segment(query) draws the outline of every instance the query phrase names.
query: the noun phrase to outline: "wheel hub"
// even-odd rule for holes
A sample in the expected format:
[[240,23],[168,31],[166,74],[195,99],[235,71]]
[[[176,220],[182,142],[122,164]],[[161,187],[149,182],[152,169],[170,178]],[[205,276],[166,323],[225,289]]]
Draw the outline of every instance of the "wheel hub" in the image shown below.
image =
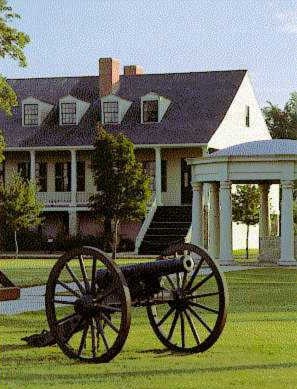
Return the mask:
[[91,295],[85,295],[80,298],[76,300],[74,307],[75,312],[83,316],[93,316],[97,311],[97,309],[94,301]]
[[179,290],[178,291],[174,291],[173,296],[173,301],[172,299],[169,303],[170,307],[175,309],[179,311],[184,311],[188,308],[189,304],[188,301]]

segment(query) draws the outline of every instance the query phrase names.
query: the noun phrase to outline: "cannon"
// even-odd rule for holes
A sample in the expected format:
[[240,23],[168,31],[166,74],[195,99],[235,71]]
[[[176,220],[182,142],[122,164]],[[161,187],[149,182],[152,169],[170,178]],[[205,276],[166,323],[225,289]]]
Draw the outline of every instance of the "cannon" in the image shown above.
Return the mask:
[[47,318],[50,330],[48,344],[56,343],[68,357],[83,361],[95,363],[109,362],[122,350],[128,335],[131,321],[131,307],[145,307],[150,324],[156,336],[169,350],[186,353],[196,353],[203,352],[211,347],[219,337],[225,325],[228,299],[224,279],[218,267],[205,250],[192,244],[180,243],[170,247],[159,256],[156,261],[119,266],[98,249],[90,247],[84,247],[67,252],[59,258],[50,273],[46,289],[45,301]]

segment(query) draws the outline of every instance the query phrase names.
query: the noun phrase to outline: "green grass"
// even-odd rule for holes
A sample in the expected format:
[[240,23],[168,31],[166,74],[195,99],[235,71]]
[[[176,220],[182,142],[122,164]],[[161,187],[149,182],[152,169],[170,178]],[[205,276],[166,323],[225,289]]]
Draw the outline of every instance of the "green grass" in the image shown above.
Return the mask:
[[[20,388],[131,388],[208,388],[231,388],[292,389],[297,387],[297,293],[297,270],[280,268],[263,268],[259,269],[226,273],[230,296],[230,307],[226,327],[219,341],[208,351],[199,355],[182,355],[170,353],[158,342],[150,328],[144,309],[134,309],[132,313],[132,324],[130,333],[123,351],[111,363],[102,365],[87,365],[68,359],[56,346],[38,349],[29,348],[19,339],[23,336],[47,327],[44,312],[29,313],[12,316],[0,316],[1,359],[0,368],[1,372],[0,385],[1,389]],[[41,262],[35,261],[36,265],[31,271],[39,274],[35,279],[40,279],[42,272],[47,273],[53,262]],[[24,275],[20,273],[20,278],[24,279]]]

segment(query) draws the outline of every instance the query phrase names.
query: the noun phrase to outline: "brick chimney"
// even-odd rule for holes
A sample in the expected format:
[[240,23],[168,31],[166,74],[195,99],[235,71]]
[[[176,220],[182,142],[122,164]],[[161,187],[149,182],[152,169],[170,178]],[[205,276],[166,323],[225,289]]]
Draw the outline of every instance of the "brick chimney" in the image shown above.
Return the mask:
[[128,76],[133,75],[140,75],[144,73],[144,69],[141,66],[137,65],[126,65],[128,66],[124,66],[124,75]]
[[120,63],[118,59],[108,58],[100,58],[99,61],[99,89],[100,97],[102,97],[108,95],[112,92],[112,87],[119,81],[120,71]]

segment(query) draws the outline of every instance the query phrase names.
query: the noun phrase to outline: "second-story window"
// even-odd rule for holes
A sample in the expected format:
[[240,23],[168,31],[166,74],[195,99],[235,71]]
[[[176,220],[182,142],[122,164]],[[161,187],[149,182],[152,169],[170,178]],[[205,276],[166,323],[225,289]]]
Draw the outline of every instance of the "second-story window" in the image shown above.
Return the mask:
[[57,162],[56,164],[55,162],[55,191],[58,192],[62,192],[71,191],[71,163],[69,162],[64,162],[66,163],[61,162]]
[[36,183],[37,181],[39,191],[44,192],[48,191],[47,190],[47,163],[45,162],[40,162],[36,164]]
[[103,119],[105,124],[114,124],[118,123],[119,115],[119,109],[117,100],[112,102],[103,102]]
[[73,102],[69,103],[61,103],[61,124],[67,125],[71,124],[75,124],[77,123],[76,112],[76,104],[75,102],[71,103]]
[[250,107],[247,105],[245,108],[245,125],[246,127],[250,127]]
[[23,109],[24,110],[23,115],[24,115],[23,120],[24,125],[29,125],[27,126],[34,125],[38,125],[38,104],[24,104]]
[[1,162],[3,163],[0,163],[0,185],[4,185],[5,181],[5,162]]
[[30,162],[20,162],[19,164],[18,162],[18,166],[17,170],[19,174],[22,178],[26,180],[30,180]]
[[149,100],[147,101],[143,101],[143,122],[158,122],[158,100]]
[[77,161],[77,191],[84,192],[85,190],[85,161]]

